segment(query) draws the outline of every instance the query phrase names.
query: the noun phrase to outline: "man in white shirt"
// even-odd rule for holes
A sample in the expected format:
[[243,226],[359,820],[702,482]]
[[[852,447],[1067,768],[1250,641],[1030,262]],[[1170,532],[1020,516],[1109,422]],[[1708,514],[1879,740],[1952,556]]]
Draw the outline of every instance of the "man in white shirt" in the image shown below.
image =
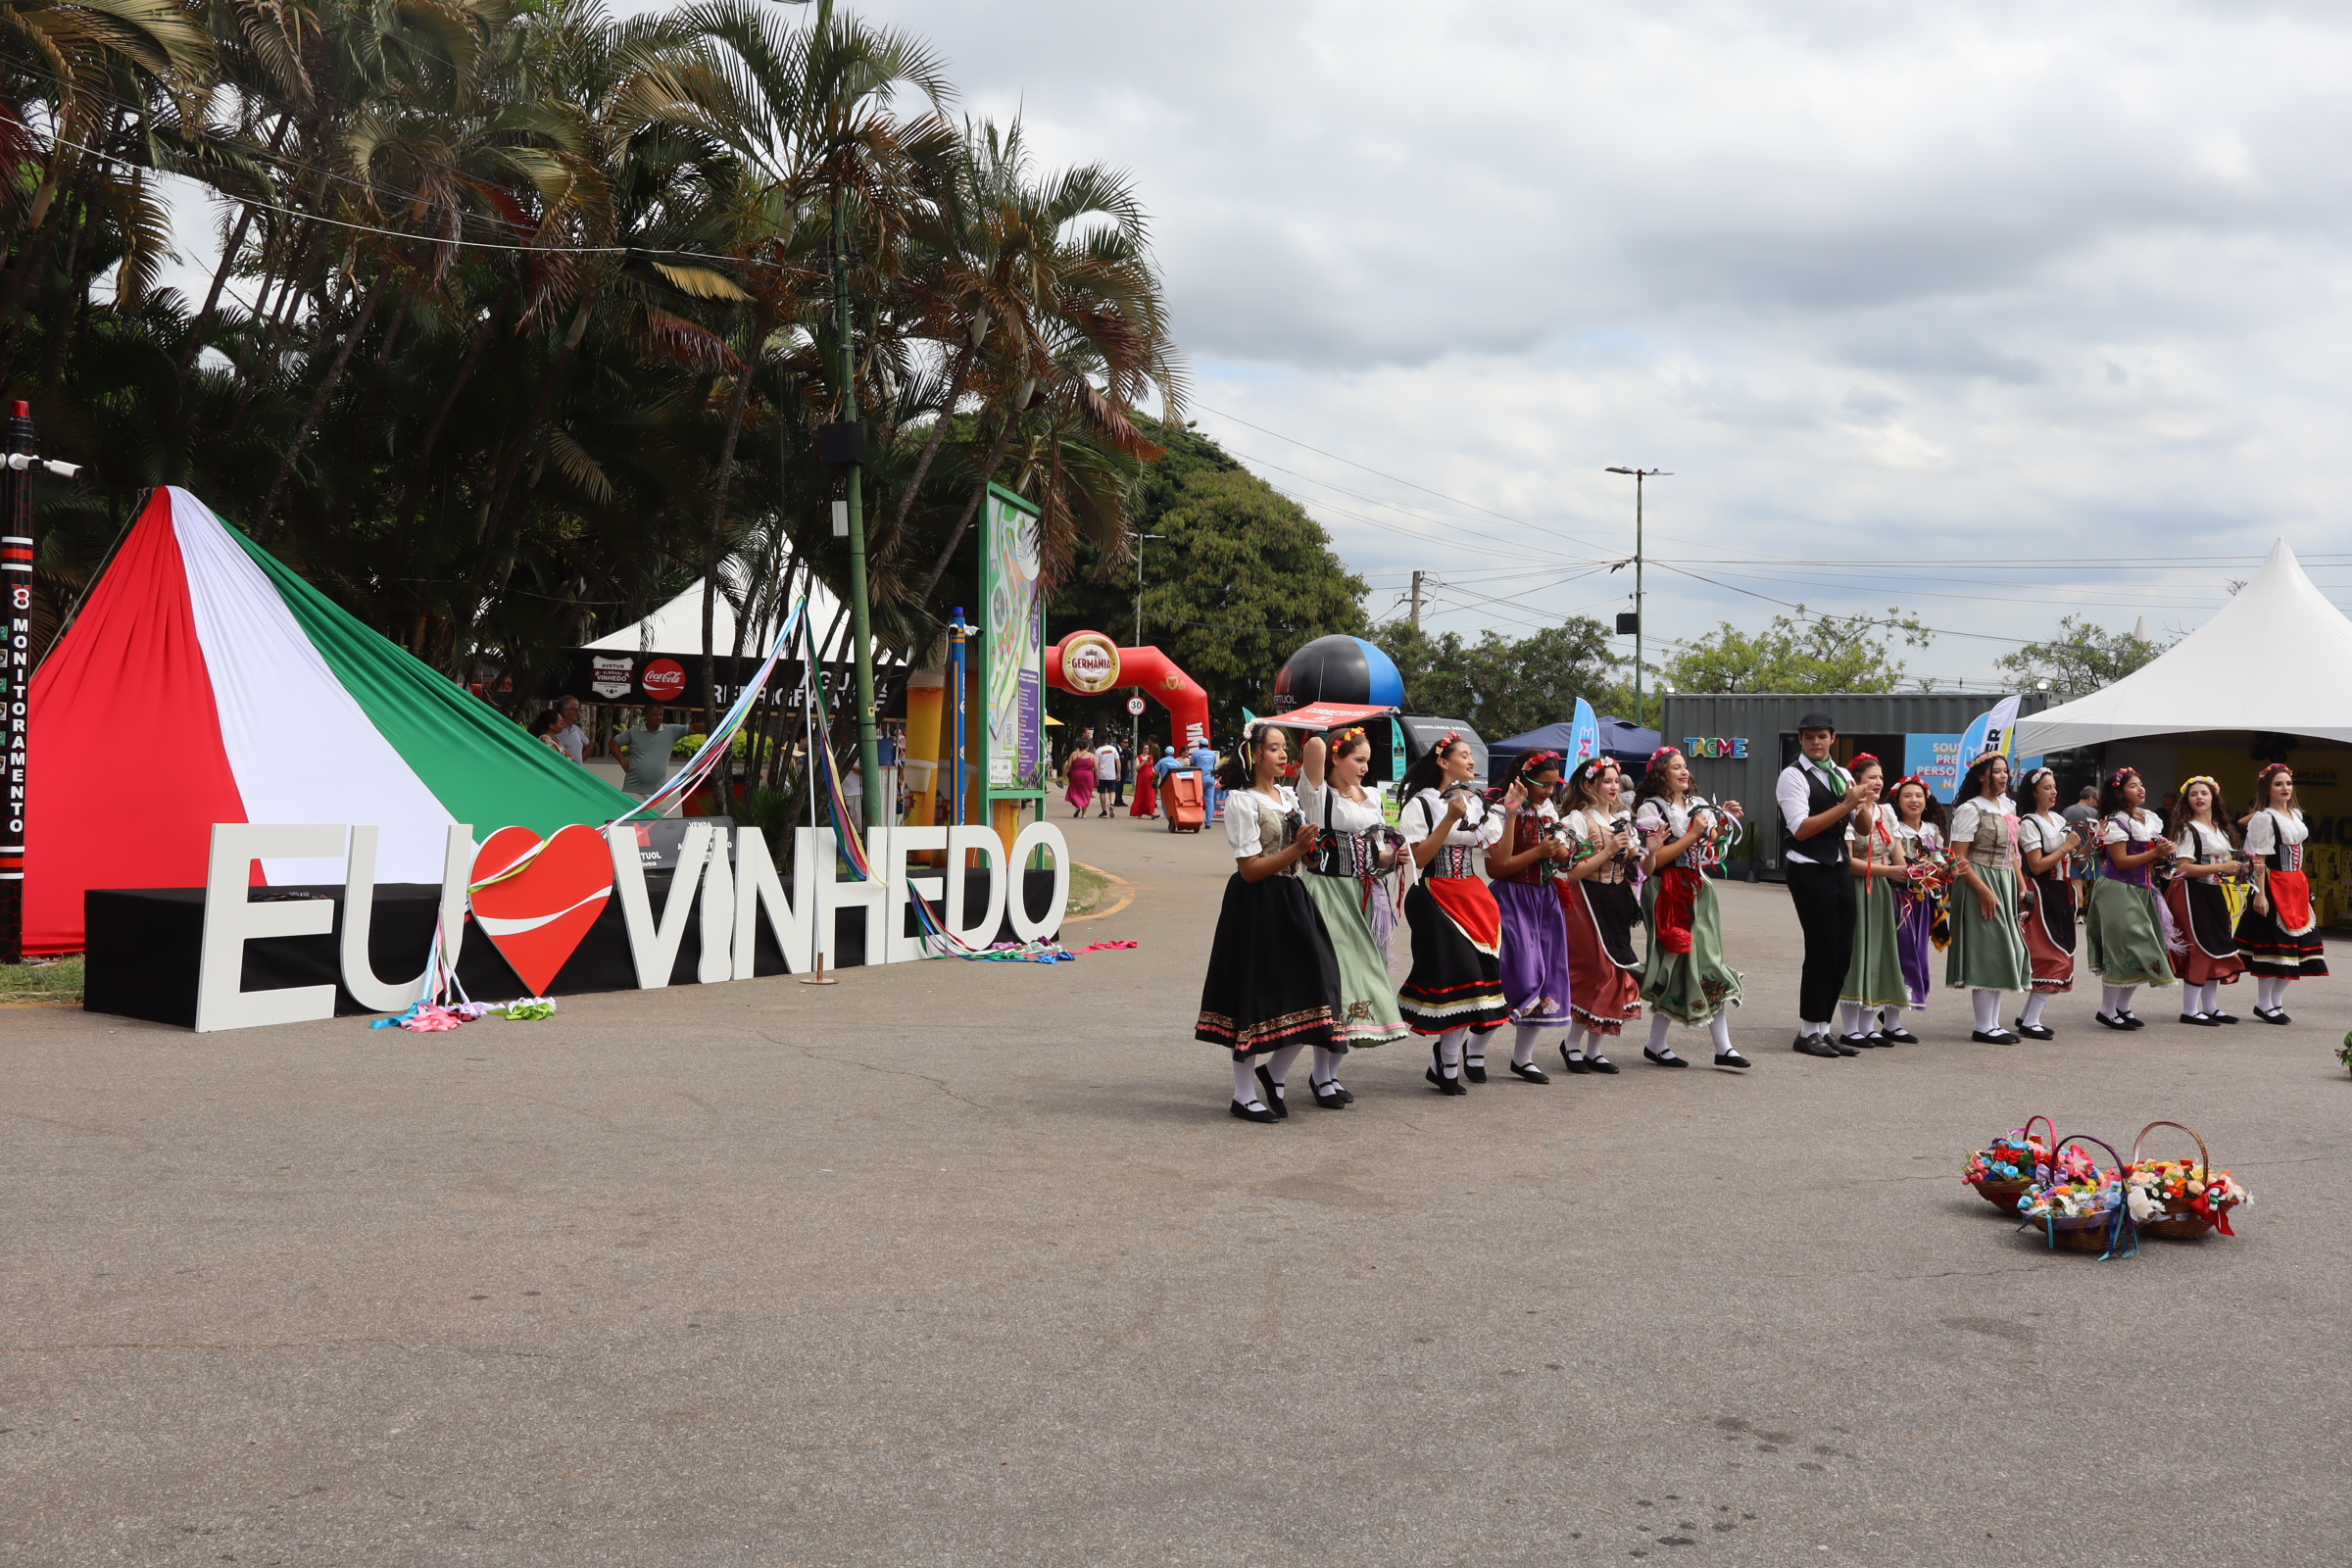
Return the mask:
[[[1805,952],[1799,986],[1799,1029],[1792,1050],[1816,1057],[1858,1056],[1858,1046],[1835,1039],[1831,1028],[1852,954],[1857,913],[1856,892],[1847,862],[1845,835],[1849,818],[1868,798],[1830,757],[1837,736],[1833,720],[1816,710],[1799,719],[1798,760],[1781,773],[1775,795],[1788,838],[1784,853],[1788,888],[1803,933]],[[1887,1044],[1881,1037],[1868,1037],[1870,1045]]]
[[1109,817],[1113,807],[1121,804],[1122,786],[1120,771],[1121,753],[1115,744],[1106,739],[1096,751],[1098,795],[1102,803],[1098,815]]
[[561,723],[552,737],[560,748],[576,763],[583,763],[587,738],[579,724],[581,706],[578,699],[567,695],[561,699],[557,710]]

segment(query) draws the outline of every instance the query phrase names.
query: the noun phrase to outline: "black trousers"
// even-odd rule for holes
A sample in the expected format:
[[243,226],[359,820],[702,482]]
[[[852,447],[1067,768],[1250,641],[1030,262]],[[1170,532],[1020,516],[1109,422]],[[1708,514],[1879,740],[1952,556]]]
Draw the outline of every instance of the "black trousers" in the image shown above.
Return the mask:
[[1851,872],[1843,860],[1829,864],[1787,863],[1788,886],[1804,938],[1804,958],[1801,972],[1798,1009],[1801,1020],[1818,1022],[1834,1020],[1852,956],[1857,915],[1857,895]]

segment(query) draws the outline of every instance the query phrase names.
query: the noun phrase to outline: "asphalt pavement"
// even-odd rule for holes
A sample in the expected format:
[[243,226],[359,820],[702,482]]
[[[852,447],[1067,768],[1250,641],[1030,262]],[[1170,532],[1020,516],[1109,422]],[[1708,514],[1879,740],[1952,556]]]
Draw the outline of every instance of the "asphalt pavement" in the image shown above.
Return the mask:
[[[208,1036],[64,1009],[0,1010],[0,1562],[240,1564],[1550,1565],[1658,1560],[1704,1565],[2336,1564],[2352,1558],[2343,1309],[2349,1287],[2343,981],[2299,983],[2288,1029],[2251,1022],[2251,986],[2230,989],[2234,1030],[2180,1027],[2172,995],[2143,993],[2136,1036],[2092,1027],[2093,989],[2054,1003],[2055,1044],[1971,1045],[1964,997],[1939,993],[1913,1046],[1827,1062],[1789,1053],[1797,932],[1778,887],[1725,887],[1727,951],[1748,979],[1735,1033],[1754,1071],[1659,1070],[1621,1046],[1622,1074],[1430,1093],[1413,1043],[1354,1057],[1355,1105],[1261,1128],[1229,1118],[1226,1061],[1189,1034],[1227,858],[1223,841],[1057,811],[1080,858],[1128,881],[1124,906],[1065,935],[1142,944],[1054,967],[950,962],[564,1001],[556,1018],[415,1037],[347,1020]],[[2051,1252],[1958,1183],[1965,1152],[2036,1112],[2125,1146],[2151,1119],[2186,1121],[2253,1193],[2239,1234],[2109,1262]]]

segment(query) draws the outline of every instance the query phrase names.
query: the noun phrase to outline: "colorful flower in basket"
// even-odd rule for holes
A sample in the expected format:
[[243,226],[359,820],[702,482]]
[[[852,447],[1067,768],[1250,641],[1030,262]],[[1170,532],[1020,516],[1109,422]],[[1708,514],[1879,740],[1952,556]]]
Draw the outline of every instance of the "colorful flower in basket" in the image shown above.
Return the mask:
[[[1996,1138],[1988,1149],[1973,1152],[1964,1166],[1964,1184],[2046,1179],[2050,1152],[2042,1141],[2019,1128],[2006,1137]],[[2090,1158],[2082,1149],[2069,1146],[2060,1156],[2061,1170],[2073,1174],[2085,1174],[2093,1168]]]
[[2106,1214],[2126,1203],[2124,1184],[2112,1173],[2093,1169],[2088,1174],[2037,1185],[2018,1200],[2017,1210],[2029,1220],[2087,1218]]
[[2250,1194],[2226,1171],[2211,1171],[2190,1160],[2142,1160],[2129,1167],[2126,1179],[2131,1210],[2134,1221],[2146,1221],[2185,1211],[2206,1219],[2226,1235],[2235,1235],[2229,1223],[2229,1211],[2250,1202]]

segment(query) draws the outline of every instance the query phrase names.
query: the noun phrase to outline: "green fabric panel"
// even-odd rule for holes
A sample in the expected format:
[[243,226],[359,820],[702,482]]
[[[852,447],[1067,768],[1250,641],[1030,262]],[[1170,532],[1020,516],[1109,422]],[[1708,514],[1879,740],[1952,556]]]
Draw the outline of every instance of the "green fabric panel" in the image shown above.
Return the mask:
[[488,705],[348,613],[233,527],[230,533],[277,587],[299,625],[361,708],[456,820],[472,824],[477,842],[499,827],[522,824],[544,835],[569,823],[601,824],[636,809],[637,802],[533,737]]

